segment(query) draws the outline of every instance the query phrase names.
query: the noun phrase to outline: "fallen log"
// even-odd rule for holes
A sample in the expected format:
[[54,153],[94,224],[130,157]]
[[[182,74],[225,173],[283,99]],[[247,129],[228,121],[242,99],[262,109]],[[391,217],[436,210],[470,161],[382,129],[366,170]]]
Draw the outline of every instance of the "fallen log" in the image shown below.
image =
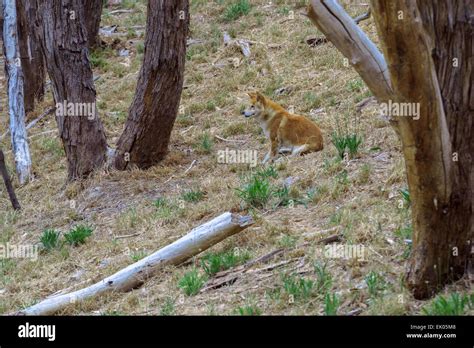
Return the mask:
[[39,303],[15,313],[18,315],[48,315],[56,312],[70,305],[101,294],[114,291],[128,291],[141,285],[146,279],[152,277],[163,265],[179,265],[189,258],[198,254],[225,239],[245,229],[254,223],[250,216],[241,216],[227,212],[194,229],[189,233],[171,244],[166,246],[145,258],[90,286],[70,293],[48,298]]

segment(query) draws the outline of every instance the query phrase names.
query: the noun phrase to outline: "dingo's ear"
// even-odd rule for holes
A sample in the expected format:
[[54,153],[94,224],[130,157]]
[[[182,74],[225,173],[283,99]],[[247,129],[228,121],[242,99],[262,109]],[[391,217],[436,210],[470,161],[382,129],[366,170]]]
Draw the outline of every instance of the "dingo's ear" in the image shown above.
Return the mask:
[[257,100],[259,102],[263,104],[264,106],[265,104],[265,98],[260,92],[256,92]]
[[249,92],[247,93],[250,98],[256,98],[257,96],[255,92]]

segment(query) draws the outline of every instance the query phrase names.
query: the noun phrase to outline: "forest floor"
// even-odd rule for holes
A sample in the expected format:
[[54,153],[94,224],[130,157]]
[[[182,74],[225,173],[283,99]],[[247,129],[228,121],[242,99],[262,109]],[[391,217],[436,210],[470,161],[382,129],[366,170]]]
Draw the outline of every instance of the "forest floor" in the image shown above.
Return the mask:
[[[255,222],[253,226],[211,248],[182,266],[165,268],[140,288],[126,293],[113,293],[70,306],[59,314],[230,315],[234,314],[305,315],[402,315],[429,312],[440,315],[439,298],[427,301],[414,300],[402,282],[411,239],[410,203],[406,193],[405,168],[397,135],[381,116],[375,102],[370,102],[358,113],[355,105],[371,96],[364,83],[331,43],[308,40],[323,37],[305,15],[305,1],[252,1],[249,9],[244,1],[221,1],[192,0],[190,42],[187,52],[185,78],[180,110],[171,138],[169,155],[163,162],[148,170],[96,172],[90,179],[66,185],[67,165],[53,115],[47,117],[29,131],[35,180],[21,187],[15,182],[18,198],[23,208],[21,212],[12,212],[4,187],[0,184],[0,242],[15,245],[39,245],[45,230],[53,229],[64,234],[78,226],[88,226],[94,231],[84,244],[74,247],[65,243],[50,250],[41,250],[37,259],[0,259],[0,313],[9,313],[31,305],[65,288],[78,289],[106,277],[179,238],[195,227],[227,211],[253,215]],[[102,36],[105,46],[90,53],[96,81],[98,111],[105,126],[109,145],[114,147],[122,131],[134,93],[144,49],[145,2],[128,0],[120,7],[131,12],[116,14],[104,9],[102,27],[117,26],[112,36]],[[324,131],[325,147],[323,151],[295,158],[286,158],[270,167],[218,163],[219,150],[257,150],[259,163],[268,149],[268,142],[255,120],[244,118],[240,113],[247,102],[247,91],[260,91],[284,106],[313,119]],[[228,286],[201,291],[204,282],[212,280],[216,271],[238,266],[280,248],[281,252],[265,263],[254,265],[249,272],[237,272]],[[340,135],[357,134],[363,139],[357,154],[342,160],[331,140],[334,132]],[[457,294],[472,296],[472,284],[467,276],[440,292],[454,307]],[[242,198],[238,190],[249,190],[247,184],[256,178],[269,187],[260,190],[258,204]],[[338,244],[363,253],[342,256],[317,241],[335,235],[340,237]],[[222,43],[224,31],[234,38],[250,40],[251,56],[245,59],[238,47]],[[1,88],[0,134],[7,130],[6,88]],[[32,120],[54,104],[49,90],[47,97],[27,119]],[[361,23],[361,28],[377,43],[373,18]],[[343,2],[351,16],[362,14],[368,8]],[[14,175],[11,151],[6,151],[10,171]],[[472,301],[459,313],[473,314]],[[10,149],[8,136],[1,140],[2,149]],[[285,181],[294,183],[285,191]]]

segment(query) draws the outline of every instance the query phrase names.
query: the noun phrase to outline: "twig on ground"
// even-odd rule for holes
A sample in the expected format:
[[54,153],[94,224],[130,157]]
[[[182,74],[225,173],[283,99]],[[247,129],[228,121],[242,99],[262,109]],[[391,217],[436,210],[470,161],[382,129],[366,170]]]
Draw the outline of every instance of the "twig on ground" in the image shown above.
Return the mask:
[[115,10],[108,12],[108,14],[113,15],[127,13],[133,13],[134,11],[134,10],[118,9],[119,10]]
[[122,235],[114,237],[114,239],[124,239],[134,237],[139,235],[142,233],[133,233],[135,234]]
[[227,142],[231,142],[244,143],[247,141],[245,140],[235,140],[223,138],[217,135],[214,135],[215,138],[222,141]]
[[185,170],[184,174],[186,174],[192,169],[194,165],[197,161],[198,160],[193,160],[190,166]]

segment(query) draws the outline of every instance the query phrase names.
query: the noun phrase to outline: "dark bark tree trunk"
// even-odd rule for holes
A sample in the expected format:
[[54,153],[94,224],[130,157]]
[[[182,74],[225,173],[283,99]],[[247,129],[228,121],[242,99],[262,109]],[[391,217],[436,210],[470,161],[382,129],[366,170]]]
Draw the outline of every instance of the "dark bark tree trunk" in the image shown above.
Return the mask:
[[42,55],[38,43],[35,38],[29,23],[34,18],[35,12],[34,8],[31,9],[29,13],[27,13],[21,0],[17,0],[18,25],[19,43],[21,62],[23,70],[25,83],[24,84],[24,91],[25,111],[29,112],[34,110],[35,102],[36,100],[40,101],[43,100],[45,89],[45,69]]
[[167,1],[163,0],[148,1],[148,10],[144,60],[138,80],[136,92],[123,133],[118,142],[115,166],[122,170],[132,166],[145,169],[157,163],[165,157],[168,151],[169,140],[178,109],[182,90],[186,45],[186,39],[189,23],[189,5],[188,0]]
[[[48,73],[51,79],[54,98],[56,103],[56,119],[68,162],[68,179],[72,180],[88,176],[92,171],[102,166],[105,161],[107,145],[103,126],[97,114],[96,101],[96,92],[94,87],[92,71],[89,63],[88,52],[87,32],[84,21],[84,10],[82,0],[54,0],[48,1],[36,0],[35,32],[43,54]],[[26,1],[25,6],[28,12],[30,1]]]
[[[380,102],[414,103],[420,106],[419,120],[411,117],[395,117],[392,123],[402,142],[412,206],[413,235],[413,249],[406,276],[407,284],[417,299],[428,298],[438,291],[442,286],[463,276],[468,266],[474,233],[474,90],[473,86],[474,76],[474,3],[470,0],[447,1],[441,0],[372,0],[372,9],[390,73],[391,93],[380,93],[381,88],[375,88],[373,92]],[[354,24],[344,20],[343,10],[332,0],[312,0],[311,17],[356,68],[361,61],[357,59],[368,46],[364,45],[360,47],[351,44],[358,36],[349,33],[364,34],[353,28]],[[375,59],[364,60],[369,69],[357,69],[365,79],[370,79],[369,71],[386,71],[375,68],[381,64],[367,64]],[[377,81],[373,79],[367,86],[377,86]]]
[[5,184],[6,189],[13,207],[16,210],[20,210],[21,208],[17,198],[6,167],[4,155],[3,151],[0,148],[0,173],[2,177]]
[[103,0],[84,0],[85,23],[87,28],[87,35],[89,46],[89,48],[97,47],[100,42],[99,33],[101,17],[103,6]]

